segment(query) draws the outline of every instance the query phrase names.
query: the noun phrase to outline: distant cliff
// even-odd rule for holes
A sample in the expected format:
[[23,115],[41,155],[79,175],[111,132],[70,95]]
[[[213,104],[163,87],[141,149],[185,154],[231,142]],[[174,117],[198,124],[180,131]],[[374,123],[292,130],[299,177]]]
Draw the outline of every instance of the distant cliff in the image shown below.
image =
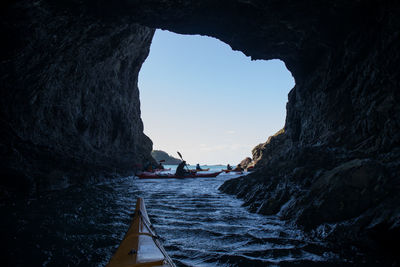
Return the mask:
[[160,150],[153,150],[151,153],[151,154],[155,160],[159,162],[159,161],[164,160],[165,160],[164,164],[171,165],[179,164],[181,161],[182,160],[173,157],[169,155],[165,152]]

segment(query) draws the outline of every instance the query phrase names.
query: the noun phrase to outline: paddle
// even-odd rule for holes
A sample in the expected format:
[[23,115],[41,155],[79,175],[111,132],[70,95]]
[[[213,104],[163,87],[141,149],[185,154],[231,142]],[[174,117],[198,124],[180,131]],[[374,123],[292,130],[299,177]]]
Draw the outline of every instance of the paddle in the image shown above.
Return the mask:
[[[184,161],[182,156],[180,152],[178,150],[177,152],[182,161]],[[189,173],[190,173],[190,170],[189,170],[187,165],[185,164],[186,167]]]

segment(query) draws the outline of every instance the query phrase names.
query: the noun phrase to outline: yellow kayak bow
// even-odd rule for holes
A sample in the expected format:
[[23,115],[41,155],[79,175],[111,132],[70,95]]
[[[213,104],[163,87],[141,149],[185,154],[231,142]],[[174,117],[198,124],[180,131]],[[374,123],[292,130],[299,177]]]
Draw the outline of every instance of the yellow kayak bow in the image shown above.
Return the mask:
[[106,267],[126,267],[149,266],[164,266],[169,267],[175,265],[170,258],[160,243],[149,220],[143,199],[138,197],[136,207],[132,222],[129,229],[117,250]]

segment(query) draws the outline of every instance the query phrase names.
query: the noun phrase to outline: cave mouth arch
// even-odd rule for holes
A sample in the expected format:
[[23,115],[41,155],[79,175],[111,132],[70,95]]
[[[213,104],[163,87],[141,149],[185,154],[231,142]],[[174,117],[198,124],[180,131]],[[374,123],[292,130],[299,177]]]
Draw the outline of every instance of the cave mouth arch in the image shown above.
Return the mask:
[[149,55],[140,70],[138,87],[140,91],[141,114],[144,125],[144,131],[153,141],[153,148],[171,153],[177,150],[185,152],[185,159],[194,164],[198,162],[208,164],[237,164],[244,158],[251,155],[251,150],[257,145],[266,141],[267,137],[282,129],[285,122],[287,97],[288,93],[295,85],[294,79],[281,60],[252,60],[240,52],[232,50],[230,46],[215,38],[198,35],[183,35],[167,31],[157,30],[153,39]]

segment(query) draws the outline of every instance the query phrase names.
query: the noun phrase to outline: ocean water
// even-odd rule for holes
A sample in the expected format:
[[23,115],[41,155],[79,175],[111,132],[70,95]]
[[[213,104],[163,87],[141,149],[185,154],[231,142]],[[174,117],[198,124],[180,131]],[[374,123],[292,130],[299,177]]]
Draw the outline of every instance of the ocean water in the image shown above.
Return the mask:
[[[222,193],[217,189],[223,182],[239,175],[228,173],[213,178],[165,179],[150,179],[140,180],[132,176],[95,184],[71,187],[67,189],[49,193],[38,199],[31,199],[27,202],[16,202],[13,206],[1,205],[1,213],[10,215],[4,217],[1,224],[2,248],[4,266],[105,266],[118,246],[129,226],[137,197],[144,198],[148,214],[166,250],[178,266],[325,266],[329,264],[340,264],[352,261],[330,250],[328,244],[307,239],[299,230],[274,216],[265,216],[251,213],[242,205],[242,201],[233,196]],[[210,167],[210,171],[220,170],[227,166],[202,166]],[[165,166],[173,168],[177,166]]]

